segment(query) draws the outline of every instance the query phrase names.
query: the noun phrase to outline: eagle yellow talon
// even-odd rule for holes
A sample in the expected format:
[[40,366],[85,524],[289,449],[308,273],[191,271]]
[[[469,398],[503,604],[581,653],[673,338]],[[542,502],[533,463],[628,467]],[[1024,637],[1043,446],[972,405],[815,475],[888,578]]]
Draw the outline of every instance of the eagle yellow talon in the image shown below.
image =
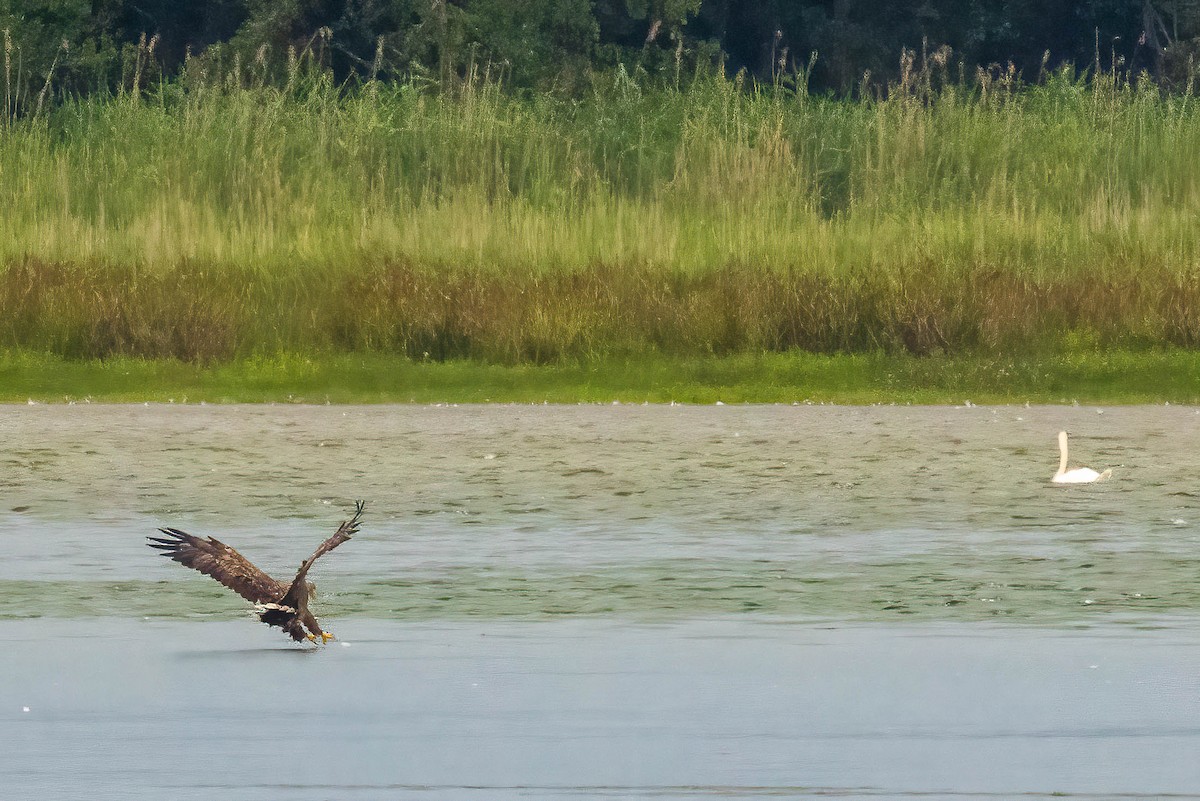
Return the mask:
[[328,642],[328,641],[336,639],[332,633],[326,632],[322,632],[321,636],[323,644]]
[[316,638],[314,634],[309,633],[307,634],[306,635],[306,639],[311,642],[316,642]]

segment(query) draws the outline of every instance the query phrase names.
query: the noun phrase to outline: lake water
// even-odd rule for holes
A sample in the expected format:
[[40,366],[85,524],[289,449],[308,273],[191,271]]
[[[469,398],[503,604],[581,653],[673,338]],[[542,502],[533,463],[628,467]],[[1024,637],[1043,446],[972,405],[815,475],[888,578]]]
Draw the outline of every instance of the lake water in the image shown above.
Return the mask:
[[[684,406],[475,407],[105,406],[0,407],[0,638],[0,778],[7,798],[690,798],[825,797],[1200,797],[1200,417],[1195,408]],[[143,539],[161,524],[218,537],[282,580],[348,515],[355,498],[369,501],[361,533],[315,566],[317,616],[340,640],[322,649],[298,647],[252,618],[244,602],[209,579],[154,555]],[[1072,462],[1115,471],[1109,483],[1053,487],[1059,428],[1072,432]]]

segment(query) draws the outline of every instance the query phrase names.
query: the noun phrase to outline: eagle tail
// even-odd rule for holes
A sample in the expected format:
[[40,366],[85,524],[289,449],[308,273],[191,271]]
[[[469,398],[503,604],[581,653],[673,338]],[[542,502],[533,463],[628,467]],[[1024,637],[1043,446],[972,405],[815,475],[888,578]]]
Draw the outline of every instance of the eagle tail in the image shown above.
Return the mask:
[[256,604],[255,609],[261,621],[271,626],[279,627],[295,641],[302,642],[309,639],[309,634],[301,622],[295,608],[277,603],[266,603],[264,604]]

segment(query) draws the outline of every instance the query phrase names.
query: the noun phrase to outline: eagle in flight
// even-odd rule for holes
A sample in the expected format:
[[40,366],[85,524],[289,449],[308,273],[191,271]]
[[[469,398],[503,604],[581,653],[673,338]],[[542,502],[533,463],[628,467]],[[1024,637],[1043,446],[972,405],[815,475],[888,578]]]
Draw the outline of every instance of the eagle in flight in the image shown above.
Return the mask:
[[315,591],[315,585],[306,580],[307,572],[317,559],[352,537],[358,530],[358,524],[365,507],[365,501],[357,501],[353,518],[342,523],[334,534],[328,539],[302,564],[290,584],[278,582],[259,569],[234,549],[211,537],[202,539],[173,528],[159,528],[164,537],[148,537],[150,547],[163,551],[163,555],[209,576],[253,603],[260,620],[268,625],[280,627],[297,642],[309,641],[315,642],[319,636],[322,643],[335,638],[332,634],[323,630],[307,606]]

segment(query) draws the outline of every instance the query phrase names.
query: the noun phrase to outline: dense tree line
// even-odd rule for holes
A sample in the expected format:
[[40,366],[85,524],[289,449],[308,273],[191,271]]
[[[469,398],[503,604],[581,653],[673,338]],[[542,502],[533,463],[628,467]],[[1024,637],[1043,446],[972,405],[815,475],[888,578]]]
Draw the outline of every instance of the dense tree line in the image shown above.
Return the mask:
[[849,93],[895,79],[903,51],[939,53],[939,59],[971,76],[978,66],[1017,70],[1027,81],[1062,63],[1150,75],[1164,85],[1185,83],[1200,60],[1200,0],[0,0],[0,28],[4,35],[5,90],[11,107],[19,94],[28,102],[47,86],[75,93],[126,86],[146,72],[173,78],[190,62],[238,64],[277,76],[286,66],[289,52],[315,54],[339,81],[367,76],[453,80],[473,69],[488,71],[514,89],[577,91],[588,74],[616,67],[677,81],[708,67],[743,70],[760,81],[804,74],[811,90]]

